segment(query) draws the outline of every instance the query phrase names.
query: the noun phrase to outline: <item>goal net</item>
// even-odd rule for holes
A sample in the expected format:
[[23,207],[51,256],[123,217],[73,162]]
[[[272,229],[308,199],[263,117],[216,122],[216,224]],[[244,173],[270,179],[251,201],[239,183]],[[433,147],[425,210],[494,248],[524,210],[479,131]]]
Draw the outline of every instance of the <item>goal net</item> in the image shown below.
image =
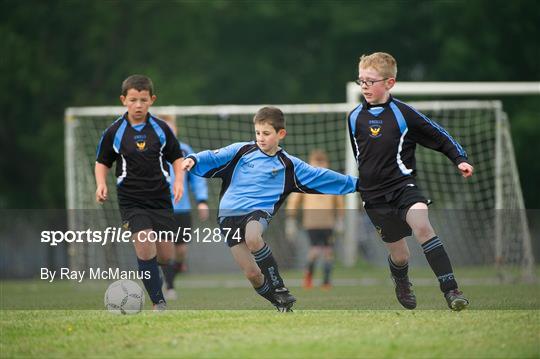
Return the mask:
[[[475,176],[465,181],[443,154],[417,146],[418,184],[434,204],[430,208],[430,217],[456,266],[478,266],[484,268],[497,268],[504,277],[532,276],[533,272],[533,260],[529,233],[507,119],[499,101],[430,101],[409,103],[414,107],[444,127],[463,145],[475,167]],[[67,196],[70,229],[95,230],[120,226],[113,175],[109,177],[109,201],[103,205],[97,205],[94,200],[95,184],[93,173],[96,147],[103,131],[125,110],[121,107],[83,107],[66,109],[65,125]],[[277,105],[285,113],[288,134],[282,144],[287,152],[307,161],[309,152],[316,148],[326,150],[333,170],[357,175],[347,134],[346,113],[356,105],[352,103],[311,105]],[[213,106],[191,107],[168,106],[151,108],[152,115],[175,115],[180,139],[197,151],[220,148],[231,143],[253,140],[252,117],[261,106]],[[385,250],[361,208],[358,195],[347,195],[347,212],[344,238],[338,242],[338,256],[346,264],[353,264],[358,252],[365,260],[375,263],[386,263]],[[70,246],[69,253],[73,268],[99,266],[122,267],[135,265],[134,249],[129,245],[114,244],[103,246],[79,243]],[[235,268],[224,244],[191,243],[190,247],[189,266],[193,272],[216,272]],[[304,256],[297,243],[285,240],[284,209],[277,214],[265,236],[281,265],[287,268],[299,268],[303,264]],[[216,212],[221,180],[209,179],[209,207]],[[217,227],[215,220],[200,224],[194,214],[194,226]],[[412,259],[425,266],[423,255],[412,254]],[[411,252],[419,251],[419,246],[410,243]]]

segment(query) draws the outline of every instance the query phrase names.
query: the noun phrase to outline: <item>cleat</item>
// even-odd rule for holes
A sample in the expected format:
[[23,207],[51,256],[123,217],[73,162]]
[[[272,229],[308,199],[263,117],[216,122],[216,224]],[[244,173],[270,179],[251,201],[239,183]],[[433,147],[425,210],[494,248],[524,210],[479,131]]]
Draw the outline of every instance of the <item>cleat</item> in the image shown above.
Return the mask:
[[417,305],[416,298],[411,288],[412,284],[409,281],[408,276],[402,278],[398,278],[391,276],[395,284],[395,289],[396,297],[398,301],[404,308],[409,309],[415,309]]
[[165,301],[164,300],[160,300],[157,304],[153,304],[153,311],[156,312],[162,312],[166,310],[167,309],[167,305]]
[[296,302],[296,298],[290,294],[289,290],[284,287],[274,289],[274,305],[279,312],[292,312],[292,305]]
[[164,296],[165,300],[170,301],[174,301],[178,299],[178,296],[176,291],[172,288],[168,289],[167,288],[164,292]]
[[303,288],[305,289],[309,289],[313,288],[312,278],[312,274],[306,271],[304,277],[303,284]]
[[466,309],[469,304],[469,300],[464,297],[462,292],[458,289],[456,288],[445,293],[444,296],[447,302],[449,308],[454,311],[460,311],[464,309]]

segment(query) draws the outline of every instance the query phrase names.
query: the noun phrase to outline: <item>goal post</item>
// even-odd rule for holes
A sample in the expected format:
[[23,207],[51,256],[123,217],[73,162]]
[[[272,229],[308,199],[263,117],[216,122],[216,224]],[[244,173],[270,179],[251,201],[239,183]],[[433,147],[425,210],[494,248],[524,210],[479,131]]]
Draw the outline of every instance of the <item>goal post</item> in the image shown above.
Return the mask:
[[[474,98],[526,95],[540,95],[540,82],[397,82],[391,93],[397,97],[403,96],[408,99],[418,96],[425,98],[436,98],[436,101],[409,102],[410,104],[433,120],[442,124],[467,150],[477,170],[474,177],[483,176],[482,171],[488,170],[488,175],[480,186],[475,178],[458,189],[473,188],[479,192],[488,191],[493,193],[493,201],[488,198],[472,207],[467,206],[466,210],[478,210],[484,212],[479,218],[488,222],[493,229],[493,236],[489,238],[489,231],[483,231],[488,251],[485,255],[485,262],[494,264],[503,279],[514,279],[518,276],[525,280],[534,279],[534,260],[529,229],[510,131],[510,124],[500,101],[460,100],[444,100],[440,99],[454,96]],[[433,181],[428,180],[429,171],[446,171],[441,167],[433,167],[428,156],[444,156],[419,147],[417,154],[419,181],[431,197],[443,197],[453,186],[452,179],[459,180],[455,173],[447,172]],[[357,83],[351,82],[347,84],[347,100],[351,110],[360,102],[361,90]],[[357,243],[354,238],[346,237],[345,263],[355,263]],[[356,172],[356,163],[351,151],[347,155],[347,169],[351,175]],[[349,197],[347,207],[352,208],[358,207],[357,198]],[[442,181],[444,188],[437,188],[437,180]],[[452,171],[450,161],[442,164]],[[487,215],[490,209],[494,215]],[[491,162],[491,166],[486,166],[487,162]],[[485,157],[492,153],[492,157]]]

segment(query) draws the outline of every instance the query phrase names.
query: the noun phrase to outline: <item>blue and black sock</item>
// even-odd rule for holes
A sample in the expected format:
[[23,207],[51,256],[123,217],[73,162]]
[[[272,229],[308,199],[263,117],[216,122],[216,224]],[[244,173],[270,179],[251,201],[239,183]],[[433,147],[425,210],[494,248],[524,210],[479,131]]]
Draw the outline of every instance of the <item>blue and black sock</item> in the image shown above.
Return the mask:
[[[142,278],[143,283],[153,304],[156,304],[164,300],[164,299],[161,287],[162,282],[160,276],[159,269],[156,257],[148,260],[143,260],[138,258],[138,264],[139,272]],[[149,279],[147,273],[149,273]]]
[[453,270],[448,256],[440,239],[436,236],[421,245],[427,260],[440,283],[440,289],[444,294],[450,290],[457,289],[457,283],[455,280]]
[[263,285],[257,288],[254,288],[257,293],[272,303],[274,303],[274,299],[273,294],[272,287],[269,282],[265,277]]
[[392,261],[390,254],[388,257],[388,262],[391,273],[393,277],[398,278],[404,278],[408,276],[408,263],[405,264],[400,266],[396,264]]
[[266,279],[268,279],[270,285],[274,288],[280,288],[284,286],[283,280],[280,275],[277,264],[268,245],[265,243],[263,247],[259,250],[252,253],[255,258],[257,264],[261,270]]

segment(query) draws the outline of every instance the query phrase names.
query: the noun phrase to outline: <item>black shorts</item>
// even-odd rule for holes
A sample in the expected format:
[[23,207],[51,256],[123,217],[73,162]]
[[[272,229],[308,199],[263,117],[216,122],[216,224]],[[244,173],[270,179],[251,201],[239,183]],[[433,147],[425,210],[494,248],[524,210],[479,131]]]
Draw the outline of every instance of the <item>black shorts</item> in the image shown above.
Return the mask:
[[266,230],[271,218],[267,212],[263,211],[255,211],[249,214],[241,216],[224,217],[219,224],[222,234],[225,238],[228,246],[232,247],[240,243],[245,241],[245,229],[248,222],[253,221],[258,221],[263,227],[263,232]]
[[190,236],[184,236],[187,238],[183,238],[185,233],[191,233],[192,229],[192,222],[191,213],[187,212],[183,213],[174,213],[174,218],[176,223],[176,227],[180,229],[180,237],[175,239],[175,245],[182,245],[190,243]]
[[395,242],[405,237],[412,235],[412,231],[406,220],[407,213],[411,206],[419,202],[429,204],[430,202],[421,192],[416,185],[409,184],[385,195],[373,199],[364,203],[365,210],[371,221],[384,242],[390,243]]
[[134,233],[147,229],[151,229],[155,231],[176,231],[176,226],[173,214],[172,202],[169,195],[160,199],[138,199],[118,197],[119,205],[123,228]]
[[331,246],[332,244],[331,237],[333,233],[333,229],[309,229],[307,230],[309,237],[311,246]]

